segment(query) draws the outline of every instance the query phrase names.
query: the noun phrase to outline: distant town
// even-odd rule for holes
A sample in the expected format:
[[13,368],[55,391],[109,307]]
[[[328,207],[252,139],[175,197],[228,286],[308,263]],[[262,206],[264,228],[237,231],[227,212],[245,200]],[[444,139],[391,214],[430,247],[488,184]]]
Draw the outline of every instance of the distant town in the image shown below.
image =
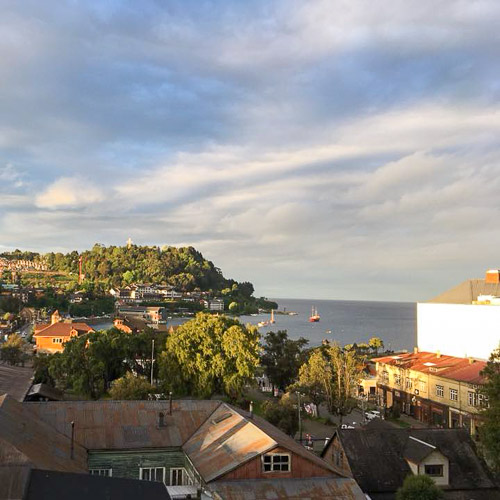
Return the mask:
[[[46,255],[17,251],[0,256],[0,457],[0,498],[44,498],[42,492],[55,487],[70,497],[83,489],[95,490],[98,499],[105,491],[112,498],[252,498],[337,498],[350,499],[403,498],[498,499],[500,409],[500,270],[488,270],[483,278],[466,280],[435,298],[416,305],[417,333],[413,351],[388,351],[381,336],[343,346],[326,339],[320,347],[309,346],[307,338],[292,339],[274,321],[275,302],[253,298],[253,285],[228,279],[194,249],[137,247],[129,241],[125,247],[96,246],[89,252]],[[238,315],[260,312],[272,313],[266,329],[239,323]],[[314,309],[308,321],[321,323],[321,315]],[[429,496],[403,496],[416,489]],[[170,323],[175,317],[185,317],[181,325]],[[96,327],[104,321],[110,326],[104,329]]]

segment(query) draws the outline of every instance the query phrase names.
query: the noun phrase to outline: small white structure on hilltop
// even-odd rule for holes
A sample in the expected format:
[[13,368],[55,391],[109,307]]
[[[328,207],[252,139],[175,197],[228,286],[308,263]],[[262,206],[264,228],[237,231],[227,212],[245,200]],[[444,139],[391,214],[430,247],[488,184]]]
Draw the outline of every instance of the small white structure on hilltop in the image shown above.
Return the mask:
[[500,270],[494,269],[486,272],[485,279],[473,279],[467,280],[426,303],[417,303],[417,343],[420,351],[435,352],[439,351],[448,355],[460,357],[471,357],[481,359],[488,359],[492,351],[500,346],[500,306],[500,276]]

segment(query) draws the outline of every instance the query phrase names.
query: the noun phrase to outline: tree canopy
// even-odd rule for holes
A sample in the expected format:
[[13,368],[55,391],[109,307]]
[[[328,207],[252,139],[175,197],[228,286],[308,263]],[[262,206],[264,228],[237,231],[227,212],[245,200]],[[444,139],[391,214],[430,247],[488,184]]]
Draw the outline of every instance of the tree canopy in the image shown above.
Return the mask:
[[154,389],[146,377],[133,375],[131,372],[127,372],[124,376],[114,381],[110,390],[110,395],[113,400],[144,400],[148,399],[149,394],[153,393]]
[[439,500],[445,497],[444,496],[443,492],[434,482],[429,476],[423,475],[408,475],[404,481],[403,485],[398,490],[396,494],[396,500]]
[[482,444],[486,452],[486,457],[488,461],[497,472],[500,472],[500,347],[493,351],[485,368],[482,373],[486,378],[486,382],[482,388],[482,393],[487,399],[488,405],[483,408],[482,415],[485,421],[479,430]]
[[199,312],[194,319],[181,325],[167,338],[165,351],[160,356],[160,376],[166,389],[176,394],[187,394],[208,397],[216,393],[225,394],[233,398],[240,395],[245,384],[252,382],[259,362],[259,333],[255,327],[242,325],[237,320],[224,316],[217,316]]
[[261,359],[261,363],[265,370],[267,376],[273,385],[283,390],[289,385],[296,381],[299,369],[305,359],[305,353],[304,349],[308,342],[305,338],[301,338],[294,340],[289,339],[286,329],[275,332],[268,332],[265,337]]

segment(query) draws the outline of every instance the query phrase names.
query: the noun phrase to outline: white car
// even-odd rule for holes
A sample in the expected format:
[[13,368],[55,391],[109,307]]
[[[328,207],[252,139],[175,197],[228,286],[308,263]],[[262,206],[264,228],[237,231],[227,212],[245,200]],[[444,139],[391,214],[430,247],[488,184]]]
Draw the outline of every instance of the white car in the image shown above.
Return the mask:
[[375,418],[380,418],[380,412],[376,410],[372,410],[365,413],[366,418],[369,420],[371,420]]
[[341,427],[341,429],[355,429],[355,427],[351,425],[347,424],[342,424]]

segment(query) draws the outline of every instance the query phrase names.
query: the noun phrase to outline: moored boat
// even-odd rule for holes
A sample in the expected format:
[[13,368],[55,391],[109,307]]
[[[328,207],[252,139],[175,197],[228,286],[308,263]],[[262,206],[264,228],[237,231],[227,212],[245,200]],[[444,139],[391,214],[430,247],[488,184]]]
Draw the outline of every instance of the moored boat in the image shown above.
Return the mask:
[[317,309],[313,306],[312,308],[311,315],[309,318],[309,322],[319,322],[320,320],[320,316],[318,313]]

